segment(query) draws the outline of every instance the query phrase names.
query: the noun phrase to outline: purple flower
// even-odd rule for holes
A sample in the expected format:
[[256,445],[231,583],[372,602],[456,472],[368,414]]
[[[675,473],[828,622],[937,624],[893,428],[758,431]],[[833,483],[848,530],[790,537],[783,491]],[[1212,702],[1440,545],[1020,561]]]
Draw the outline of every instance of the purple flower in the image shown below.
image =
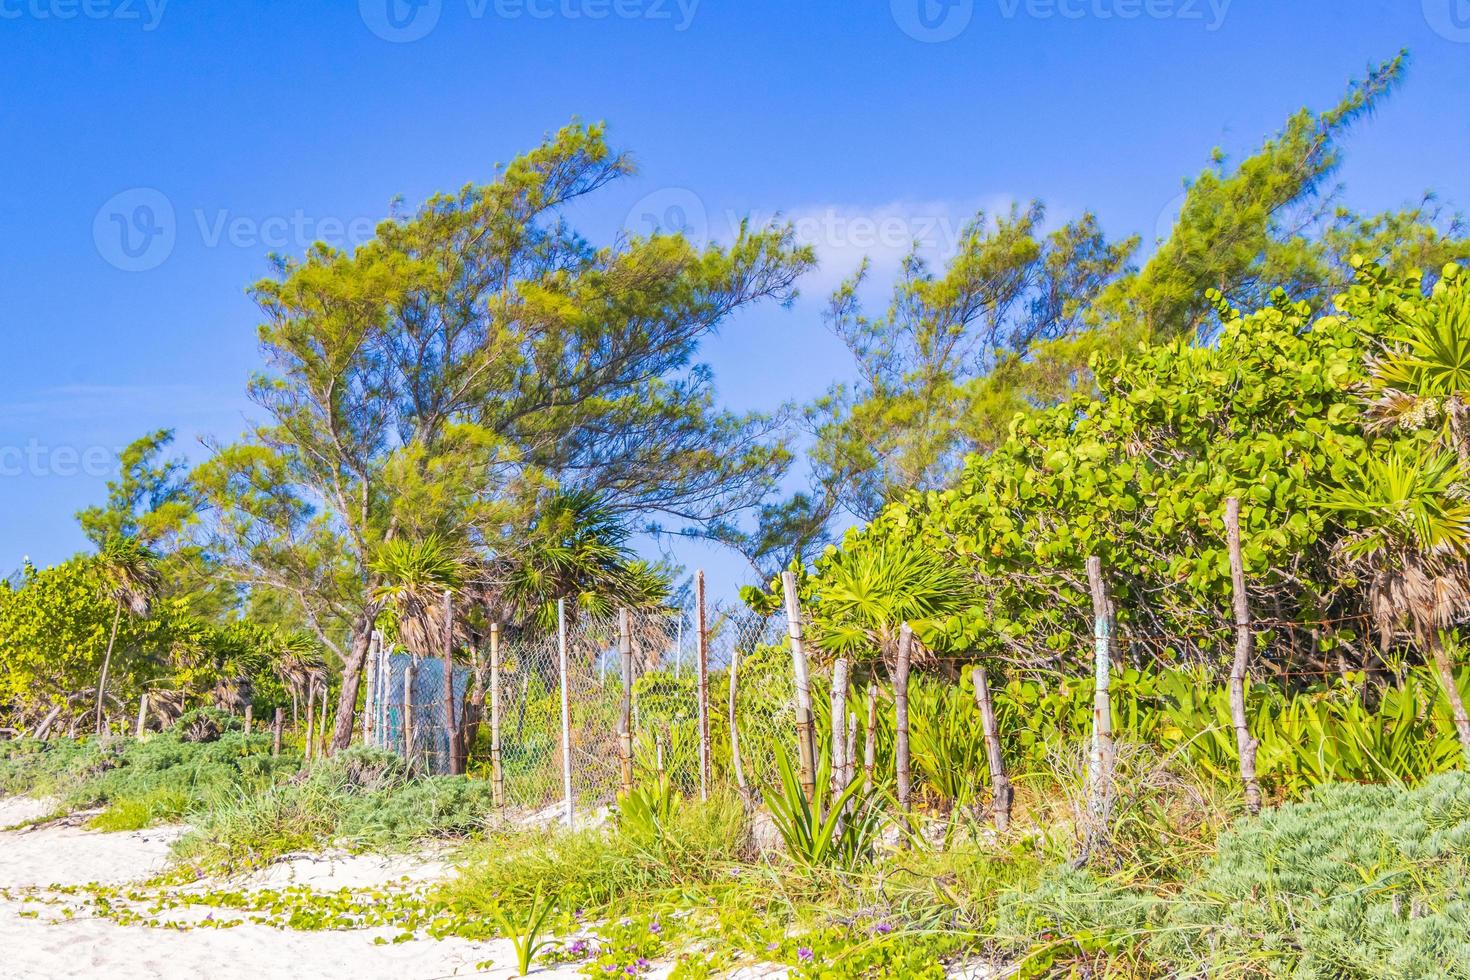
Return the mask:
[[636,961],[635,965],[640,972],[648,969],[650,965],[650,962],[647,958],[641,957]]
[[662,929],[660,922],[656,919],[649,925],[649,932],[656,935],[661,933]]
[[808,962],[812,960],[813,956],[813,951],[808,947],[803,946],[798,948],[797,953],[797,958],[803,962]]
[[892,932],[892,925],[886,922],[880,922],[875,925],[874,930],[877,933],[881,935],[886,935]]
[[779,943],[772,941],[767,944],[766,949],[769,952],[775,952],[779,947]]

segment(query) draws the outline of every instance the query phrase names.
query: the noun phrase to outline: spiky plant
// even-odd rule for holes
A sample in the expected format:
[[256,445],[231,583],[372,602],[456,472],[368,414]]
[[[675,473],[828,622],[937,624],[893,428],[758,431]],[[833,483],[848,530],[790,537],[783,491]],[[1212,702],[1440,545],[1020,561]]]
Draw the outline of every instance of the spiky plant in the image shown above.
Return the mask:
[[1424,303],[1398,304],[1385,311],[1389,323],[1382,350],[1369,360],[1365,392],[1365,427],[1373,433],[1437,428],[1453,447],[1462,466],[1470,467],[1470,372],[1470,291],[1458,266],[1448,264],[1431,295]]
[[141,618],[148,616],[162,580],[156,566],[157,556],[137,539],[120,535],[111,535],[104,543],[95,559],[97,569],[101,576],[107,598],[114,604],[114,617],[99,677],[96,699],[96,730],[99,735],[104,731],[104,697],[111,662],[123,613]]
[[930,551],[884,543],[878,547],[839,551],[821,570],[813,625],[821,649],[867,662],[879,658],[889,662],[896,655],[901,624],[908,623],[923,633],[922,625],[955,613],[963,606],[968,591],[963,578]]
[[370,563],[370,569],[382,583],[374,590],[374,597],[392,609],[397,618],[399,638],[408,648],[426,656],[437,652],[444,642],[443,597],[460,591],[465,578],[466,562],[463,548],[436,533],[420,539],[394,539],[379,546]]
[[518,547],[507,551],[484,569],[483,578],[512,618],[533,622],[545,629],[555,628],[557,599],[567,599],[576,609],[591,615],[605,615],[620,607],[647,608],[661,604],[669,594],[670,580],[664,568],[638,559],[628,544],[632,532],[606,498],[586,490],[562,490],[550,496]]
[[1322,505],[1343,515],[1349,531],[1339,546],[1339,557],[1347,571],[1367,580],[1370,610],[1384,647],[1390,644],[1396,632],[1408,627],[1417,643],[1430,654],[1439,672],[1466,757],[1470,760],[1470,723],[1454,676],[1452,659],[1443,634],[1470,611],[1470,508],[1455,455],[1444,451],[1421,453],[1400,444],[1387,454],[1369,456],[1364,464],[1351,464],[1352,475],[1341,487],[1323,497]]

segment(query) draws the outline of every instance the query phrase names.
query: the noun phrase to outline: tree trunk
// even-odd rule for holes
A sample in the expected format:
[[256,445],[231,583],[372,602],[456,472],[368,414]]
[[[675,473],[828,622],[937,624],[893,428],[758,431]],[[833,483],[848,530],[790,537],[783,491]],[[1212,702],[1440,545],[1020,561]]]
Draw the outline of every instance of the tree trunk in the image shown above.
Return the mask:
[[1252,652],[1253,640],[1241,549],[1239,500],[1232,496],[1226,500],[1225,523],[1232,577],[1233,603],[1236,636],[1234,654],[1229,682],[1229,699],[1232,722],[1235,729],[1241,779],[1247,811],[1253,815],[1261,810],[1261,794],[1256,772],[1256,754],[1258,744],[1249,731],[1246,707],[1245,683]]
[[1456,393],[1447,399],[1446,409],[1457,456],[1462,471],[1470,472],[1470,410],[1460,394]]
[[1470,716],[1467,716],[1466,708],[1454,674],[1454,667],[1447,647],[1438,631],[1432,629],[1428,631],[1432,657],[1443,684],[1453,719],[1466,761],[1470,763]]
[[911,785],[908,689],[912,641],[912,630],[906,622],[901,626],[893,679],[895,719],[895,764],[897,787],[897,798],[900,814],[907,819],[909,807]]
[[1004,833],[1010,825],[1013,791],[1005,771],[997,720],[986,668],[982,665],[976,665],[973,675],[976,699],[981,715],[992,793],[992,810],[997,830]]
[[[342,679],[331,749],[336,752],[347,748],[351,743],[356,717],[359,683],[371,643],[375,614],[365,610],[354,622],[348,656],[343,660]],[[293,724],[295,720],[295,704],[293,698]]]
[[96,734],[103,735],[103,721],[104,693],[109,671],[112,654],[120,623],[122,612],[120,604],[115,610],[115,614],[100,674],[96,698]]

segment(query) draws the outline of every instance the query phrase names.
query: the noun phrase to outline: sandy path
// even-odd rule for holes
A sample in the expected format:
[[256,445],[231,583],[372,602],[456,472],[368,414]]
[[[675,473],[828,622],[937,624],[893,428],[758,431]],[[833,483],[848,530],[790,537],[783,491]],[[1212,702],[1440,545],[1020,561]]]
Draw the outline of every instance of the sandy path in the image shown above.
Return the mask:
[[[122,925],[81,912],[68,919],[60,906],[15,898],[0,898],[0,974],[9,980],[84,978],[91,980],[256,980],[279,977],[295,980],[424,980],[452,976],[513,977],[514,955],[509,943],[421,939],[395,944],[374,944],[375,937],[389,937],[397,930],[291,931],[248,922],[234,927],[181,930]],[[157,873],[166,864],[169,845],[185,829],[174,827],[107,835],[75,826],[50,826],[0,832],[0,888],[17,890],[40,886],[139,882]],[[259,888],[305,885],[320,889],[361,888],[402,881],[423,882],[443,877],[450,870],[445,862],[370,855],[312,855],[286,861],[228,885]],[[0,828],[50,814],[49,801],[0,799]],[[575,966],[533,971],[532,976],[555,978],[579,976]],[[482,972],[476,965],[488,960],[495,964]]]

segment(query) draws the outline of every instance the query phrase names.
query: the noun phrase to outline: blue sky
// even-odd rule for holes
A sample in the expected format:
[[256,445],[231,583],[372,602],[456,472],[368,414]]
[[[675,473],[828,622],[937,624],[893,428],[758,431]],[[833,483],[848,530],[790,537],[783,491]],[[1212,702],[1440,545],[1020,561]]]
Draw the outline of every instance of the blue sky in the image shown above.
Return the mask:
[[[1329,106],[1364,67],[1408,46],[1414,62],[1406,85],[1348,141],[1346,202],[1363,210],[1398,206],[1433,188],[1448,204],[1470,210],[1470,0],[785,0],[374,0],[310,3],[276,0],[0,0],[0,322],[6,358],[0,402],[0,570],[63,559],[83,545],[71,514],[101,496],[112,451],[152,427],[177,427],[182,449],[197,455],[200,435],[229,439],[245,427],[244,381],[258,364],[248,284],[266,274],[266,253],[360,239],[399,195],[408,203],[477,180],[573,117],[608,122],[613,142],[634,152],[642,173],[578,209],[576,219],[595,240],[660,219],[718,239],[740,215],[793,217],[824,259],[795,307],[742,314],[706,351],[728,404],[743,409],[811,397],[850,372],[846,356],[819,321],[822,298],[869,253],[883,281],[912,236],[942,253],[947,235],[977,208],[1040,197],[1057,221],[1091,207],[1113,237],[1165,230],[1184,178],[1201,170],[1215,145],[1238,157],[1301,106]],[[738,559],[689,546],[678,557],[707,567],[727,594],[743,575]]]

